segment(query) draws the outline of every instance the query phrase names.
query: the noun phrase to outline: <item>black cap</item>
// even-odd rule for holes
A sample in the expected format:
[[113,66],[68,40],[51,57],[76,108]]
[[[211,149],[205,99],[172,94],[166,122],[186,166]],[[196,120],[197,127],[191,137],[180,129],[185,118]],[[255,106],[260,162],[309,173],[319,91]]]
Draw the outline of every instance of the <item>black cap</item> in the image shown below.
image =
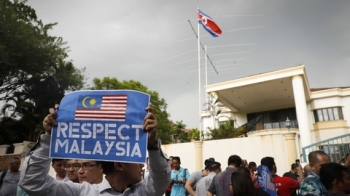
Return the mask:
[[210,162],[215,162],[215,159],[211,157],[211,158],[206,159],[204,163],[206,165]]

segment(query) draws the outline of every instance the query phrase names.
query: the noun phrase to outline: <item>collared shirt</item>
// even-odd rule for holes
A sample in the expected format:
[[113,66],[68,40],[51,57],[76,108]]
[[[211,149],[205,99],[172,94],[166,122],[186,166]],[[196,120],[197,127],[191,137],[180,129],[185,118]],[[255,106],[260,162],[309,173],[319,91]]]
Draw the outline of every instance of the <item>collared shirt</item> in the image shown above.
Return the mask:
[[[64,178],[62,180],[58,180],[58,181],[62,181],[65,182],[70,181],[67,174],[66,174]],[[57,179],[57,174],[56,172],[50,176],[53,177],[56,181]]]
[[[171,171],[171,180],[175,180],[186,181],[189,179],[190,174],[188,170],[186,168],[186,172],[184,168],[180,167],[180,168],[177,172],[175,169]],[[175,183],[172,185],[171,196],[185,196],[186,192],[185,185],[181,183]]]
[[215,172],[210,172],[208,175],[200,179],[198,183],[197,182],[196,195],[200,196],[204,195],[203,196],[207,195],[207,190],[209,187],[212,181],[216,174]]
[[213,193],[211,194],[215,194],[217,196],[226,196],[231,195],[229,186],[231,178],[232,173],[236,171],[236,169],[231,167],[227,167],[225,171],[221,172],[214,177],[207,191]]
[[[2,186],[0,190],[0,196],[16,196],[17,185],[19,181],[20,177],[20,172],[11,172],[11,170],[9,169],[3,179],[3,183]],[[2,173],[3,172],[0,172],[0,177]]]
[[117,195],[130,196],[160,196],[164,194],[167,186],[170,184],[170,168],[167,161],[160,150],[156,151],[148,151],[150,166],[150,174],[142,181],[129,187],[122,193],[113,190],[108,181],[104,177],[100,184],[90,184],[86,182],[80,183],[74,183],[70,181],[66,182],[58,181],[47,174],[49,169],[51,160],[49,157],[50,136],[41,135],[35,150],[28,153],[29,157],[24,164],[22,170],[19,184],[29,195],[42,196],[46,195],[55,196],[69,195],[70,196],[96,196],[100,195],[107,196]]
[[321,182],[319,176],[313,173],[309,173],[309,175],[304,179],[300,185],[299,192],[298,190],[298,195],[303,196],[307,196],[305,195],[312,196],[325,196],[327,195],[327,191],[323,184]]

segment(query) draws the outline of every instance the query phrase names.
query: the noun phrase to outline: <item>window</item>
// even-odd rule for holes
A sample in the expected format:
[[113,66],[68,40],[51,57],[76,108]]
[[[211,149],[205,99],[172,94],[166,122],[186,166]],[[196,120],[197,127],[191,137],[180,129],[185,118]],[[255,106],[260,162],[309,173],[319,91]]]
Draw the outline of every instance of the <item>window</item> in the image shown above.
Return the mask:
[[316,123],[317,122],[330,121],[343,119],[342,108],[340,107],[332,107],[334,108],[329,108],[314,110],[314,115]]

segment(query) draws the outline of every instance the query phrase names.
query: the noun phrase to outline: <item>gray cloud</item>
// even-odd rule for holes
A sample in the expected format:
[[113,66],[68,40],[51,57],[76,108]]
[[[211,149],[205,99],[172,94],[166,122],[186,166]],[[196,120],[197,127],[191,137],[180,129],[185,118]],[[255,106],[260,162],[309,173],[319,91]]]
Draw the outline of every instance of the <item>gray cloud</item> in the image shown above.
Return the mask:
[[[109,76],[116,77],[120,80],[138,80],[153,90],[158,91],[167,101],[169,105],[168,110],[173,121],[182,121],[190,127],[197,127],[199,122],[198,104],[197,42],[187,20],[191,20],[192,25],[197,29],[196,16],[196,10],[198,5],[217,22],[224,32],[222,36],[214,39],[201,28],[201,41],[209,47],[209,55],[220,74],[215,73],[209,64],[208,84],[230,80],[258,73],[282,69],[294,66],[301,63],[305,64],[311,87],[321,87],[344,86],[349,85],[350,80],[346,73],[350,71],[349,65],[350,57],[349,38],[350,28],[348,24],[350,2],[345,0],[331,1],[308,0],[282,1],[271,0],[259,1],[233,1],[225,0],[211,1],[207,0],[197,1],[158,1],[154,0],[118,1],[71,1],[67,0],[53,1],[41,1],[29,0],[28,4],[32,6],[44,23],[60,23],[50,32],[54,35],[63,37],[67,41],[71,51],[68,56],[78,68],[86,67],[89,78]],[[202,82],[203,86],[205,82],[204,67],[204,59],[202,59]],[[204,88],[202,88],[202,104],[205,99]]]

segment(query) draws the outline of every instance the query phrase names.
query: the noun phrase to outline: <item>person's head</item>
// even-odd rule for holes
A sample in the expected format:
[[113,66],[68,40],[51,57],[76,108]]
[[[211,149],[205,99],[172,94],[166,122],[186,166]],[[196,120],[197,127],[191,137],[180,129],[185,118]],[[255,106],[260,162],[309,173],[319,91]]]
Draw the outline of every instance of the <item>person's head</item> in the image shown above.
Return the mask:
[[298,167],[299,167],[296,163],[292,163],[294,164],[291,164],[291,172],[295,174],[299,173],[298,172]]
[[172,162],[173,156],[169,156],[169,163],[172,168]]
[[175,170],[179,170],[180,168],[181,163],[180,158],[181,157],[175,156],[174,156],[172,160],[172,163]]
[[10,170],[13,172],[18,172],[20,167],[21,161],[19,157],[13,157],[10,161]]
[[248,164],[247,160],[243,159],[242,160],[241,166],[247,167],[248,169]]
[[303,169],[304,173],[305,178],[307,175],[308,177],[309,172],[310,174],[311,169],[309,164],[308,164],[306,165],[305,165]]
[[77,171],[78,173],[78,171],[74,169],[76,164],[78,164],[78,160],[76,159],[67,159],[67,164],[66,166],[67,170],[66,170],[69,180],[71,180],[73,182],[79,182]]
[[215,162],[215,159],[211,157],[207,159],[206,159],[204,163],[205,167],[206,166],[211,163]]
[[312,151],[314,152],[310,152],[308,156],[310,168],[312,173],[319,175],[320,169],[322,164],[329,163],[330,161],[329,157],[325,152],[321,151]]
[[77,168],[77,172],[79,181],[79,183],[85,182],[84,181],[89,183],[92,184],[98,184],[102,182],[103,176],[103,169],[101,164],[102,163],[98,161],[86,160],[78,160],[76,165],[74,166]]
[[215,172],[216,174],[220,172],[221,172],[221,164],[218,162],[213,162],[209,164],[208,167],[209,172]]
[[320,169],[320,180],[329,192],[335,193],[339,193],[350,194],[350,176],[348,171],[347,168],[337,163],[325,163],[324,165],[323,163]]
[[57,175],[58,176],[62,178],[64,178],[66,175],[66,163],[67,163],[66,159],[52,159],[52,166],[55,171]]
[[[231,177],[230,190],[233,196],[247,196],[245,195],[253,196],[257,196],[257,193],[253,183],[249,174],[249,169],[248,171],[240,170],[239,167],[237,171],[232,173]],[[245,167],[244,167],[244,168],[248,169]]]
[[228,166],[232,166],[236,168],[240,167],[240,166],[242,163],[242,159],[237,155],[231,155],[228,159]]
[[103,170],[103,172],[106,176],[107,180],[109,178],[117,178],[128,186],[131,185],[135,184],[141,181],[142,180],[143,172],[142,170],[144,166],[144,164],[131,163],[115,162],[101,162]]
[[275,174],[277,172],[277,168],[273,157],[265,157],[261,159],[261,165],[263,165],[267,167],[268,167],[268,168],[272,174]]
[[250,171],[255,172],[257,167],[256,163],[254,162],[249,162],[248,167]]

